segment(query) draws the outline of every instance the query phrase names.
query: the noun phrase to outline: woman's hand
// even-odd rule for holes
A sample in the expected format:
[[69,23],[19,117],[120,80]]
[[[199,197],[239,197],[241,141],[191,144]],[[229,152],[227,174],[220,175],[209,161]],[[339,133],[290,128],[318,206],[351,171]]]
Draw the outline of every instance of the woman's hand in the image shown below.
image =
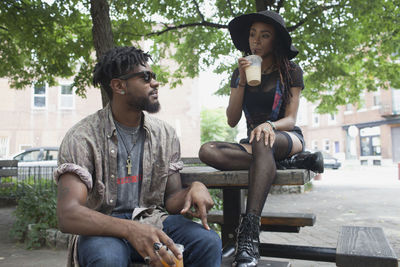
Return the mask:
[[243,58],[239,58],[238,61],[239,77],[240,75],[239,85],[243,85],[242,86],[246,84],[247,80],[245,72],[245,69],[251,65],[251,63],[246,59],[242,57]]
[[272,148],[275,141],[275,133],[272,127],[269,123],[263,123],[259,125],[256,128],[251,131],[249,143],[252,143],[255,137],[257,142],[259,141],[261,137],[261,133],[264,133],[264,138],[265,146],[270,145],[271,149]]

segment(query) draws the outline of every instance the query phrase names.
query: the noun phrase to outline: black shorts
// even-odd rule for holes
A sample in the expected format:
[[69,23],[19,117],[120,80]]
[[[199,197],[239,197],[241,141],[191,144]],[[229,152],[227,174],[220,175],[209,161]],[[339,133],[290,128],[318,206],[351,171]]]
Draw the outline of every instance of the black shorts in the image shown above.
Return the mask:
[[[302,149],[304,152],[305,146],[305,142],[304,137],[300,128],[296,126],[290,131],[279,131],[286,135],[288,134],[285,132],[288,132],[295,135],[300,141],[302,145]],[[235,143],[231,143],[237,145],[240,149],[247,152],[245,148],[241,145],[240,144],[249,144],[249,137],[243,139],[241,139],[239,143],[239,144]],[[290,144],[288,151],[289,149],[288,157],[292,147],[292,144]],[[290,138],[289,135],[288,138]]]

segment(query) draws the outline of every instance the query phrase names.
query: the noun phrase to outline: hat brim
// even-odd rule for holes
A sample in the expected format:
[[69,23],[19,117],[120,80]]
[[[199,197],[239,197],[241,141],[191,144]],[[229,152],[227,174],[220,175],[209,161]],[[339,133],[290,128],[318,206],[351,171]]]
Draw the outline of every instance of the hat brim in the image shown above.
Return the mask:
[[228,28],[230,32],[231,38],[236,48],[241,51],[246,53],[251,54],[248,39],[249,41],[249,34],[251,25],[255,22],[263,22],[268,24],[272,24],[275,28],[283,42],[283,44],[287,52],[288,60],[296,57],[299,52],[292,44],[292,39],[289,33],[286,28],[279,23],[273,19],[262,14],[258,13],[252,13],[239,16],[235,18],[228,24]]

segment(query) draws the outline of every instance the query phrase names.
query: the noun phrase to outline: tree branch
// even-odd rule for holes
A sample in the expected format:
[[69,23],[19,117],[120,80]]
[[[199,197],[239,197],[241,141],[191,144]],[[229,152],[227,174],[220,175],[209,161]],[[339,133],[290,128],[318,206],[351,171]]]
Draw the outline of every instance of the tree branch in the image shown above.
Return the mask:
[[233,11],[232,6],[232,4],[230,0],[227,0],[227,2],[230,12],[233,17],[236,17],[236,15]]
[[279,0],[278,4],[277,5],[276,12],[279,13],[281,8],[283,7],[284,1],[285,0]]
[[199,15],[203,23],[205,21],[204,16],[201,12],[198,4],[196,0],[193,0],[194,3],[196,7],[197,12]]
[[2,26],[0,26],[0,29],[7,31],[10,31],[8,29]]
[[137,35],[140,36],[145,36],[147,37],[156,35],[160,35],[165,33],[169,31],[185,28],[200,26],[209,27],[215,28],[224,29],[228,28],[228,26],[224,24],[218,24],[206,21],[202,21],[202,22],[191,23],[178,25],[176,26],[167,26],[166,24],[166,28],[160,31],[152,32],[148,33],[144,35]]
[[316,6],[312,8],[310,13],[308,13],[306,17],[303,19],[299,21],[299,22],[292,26],[287,27],[287,29],[290,33],[291,32],[295,30],[302,25],[313,16],[321,10],[322,11],[323,11],[334,8],[340,6],[338,3],[337,5],[323,6]]

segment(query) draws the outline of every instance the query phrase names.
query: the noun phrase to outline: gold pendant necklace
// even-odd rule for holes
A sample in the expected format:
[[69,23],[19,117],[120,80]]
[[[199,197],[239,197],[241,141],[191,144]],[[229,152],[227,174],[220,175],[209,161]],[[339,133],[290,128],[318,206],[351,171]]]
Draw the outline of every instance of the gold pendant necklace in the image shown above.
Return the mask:
[[121,140],[125,149],[127,153],[126,167],[127,169],[127,175],[130,176],[132,175],[132,163],[130,155],[137,142],[139,138],[140,130],[140,128],[132,133],[132,140],[133,138],[133,137],[137,132],[139,133],[136,138],[133,142],[133,144],[129,151],[128,150],[123,137],[122,136],[119,130],[117,125],[116,124],[116,129],[119,134],[121,138]]

